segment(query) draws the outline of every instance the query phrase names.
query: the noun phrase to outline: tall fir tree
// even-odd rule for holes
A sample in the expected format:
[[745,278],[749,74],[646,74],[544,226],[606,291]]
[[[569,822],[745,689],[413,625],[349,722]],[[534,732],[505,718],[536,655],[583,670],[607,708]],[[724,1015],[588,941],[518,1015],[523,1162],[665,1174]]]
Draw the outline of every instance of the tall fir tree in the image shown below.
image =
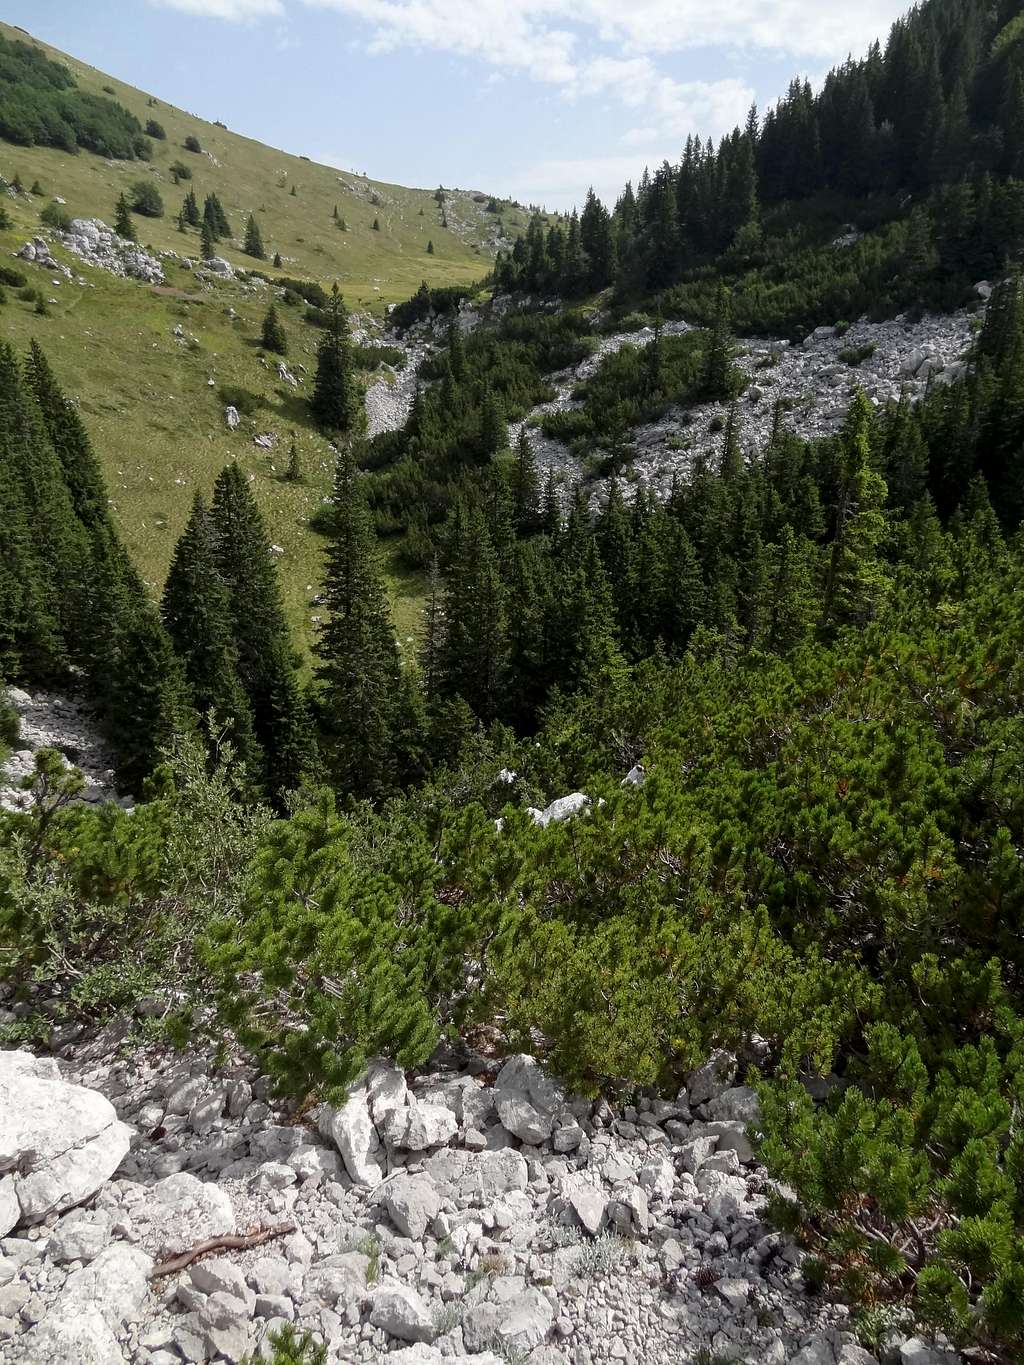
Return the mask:
[[394,708],[401,684],[401,666],[386,592],[377,560],[376,538],[351,451],[346,449],[338,456],[324,579],[324,619],[314,651],[318,660],[314,677],[315,701],[324,764],[331,782],[341,791],[364,797],[381,795],[392,786],[395,767],[393,745]]
[[249,256],[259,260],[266,260],[266,253],[260,229],[254,215],[250,214],[246,226],[243,250]]
[[356,406],[354,365],[348,327],[348,316],[339,288],[335,283],[326,313],[326,326],[318,351],[317,371],[310,406],[318,425],[327,432],[347,432],[355,422]]
[[238,675],[238,654],[233,640],[231,607],[228,589],[219,572],[217,539],[211,518],[203,498],[197,494],[185,529],[175,547],[162,599],[161,614],[165,629],[182,664],[194,705],[203,726],[212,712],[217,735],[228,737],[253,780],[258,782],[263,762],[254,738],[251,707]]
[[264,318],[261,333],[261,342],[264,348],[279,355],[286,355],[288,349],[287,336],[274,303],[272,302]]
[[216,480],[210,514],[215,538],[217,569],[228,593],[231,633],[237,660],[237,673],[251,708],[254,734],[265,756],[264,786],[275,798],[298,786],[310,762],[310,727],[282,601],[278,572],[272,556],[270,537],[248,483],[237,464],[227,465]]
[[119,237],[128,242],[137,242],[137,236],[126,197],[122,193],[119,197],[115,211],[115,231]]

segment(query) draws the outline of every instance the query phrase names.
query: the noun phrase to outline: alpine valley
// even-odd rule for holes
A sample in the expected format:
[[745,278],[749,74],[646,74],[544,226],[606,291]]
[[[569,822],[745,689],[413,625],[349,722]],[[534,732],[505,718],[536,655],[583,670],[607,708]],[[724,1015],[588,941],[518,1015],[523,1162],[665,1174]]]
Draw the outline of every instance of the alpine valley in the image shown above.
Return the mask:
[[442,1365],[1013,1365],[1024,1356],[1024,15],[1017,0],[923,0],[873,46],[717,139],[696,136],[605,204],[592,190],[578,212],[550,213],[479,188],[406,189],[279,151],[177,109],[0,23],[0,1361],[14,1365]]

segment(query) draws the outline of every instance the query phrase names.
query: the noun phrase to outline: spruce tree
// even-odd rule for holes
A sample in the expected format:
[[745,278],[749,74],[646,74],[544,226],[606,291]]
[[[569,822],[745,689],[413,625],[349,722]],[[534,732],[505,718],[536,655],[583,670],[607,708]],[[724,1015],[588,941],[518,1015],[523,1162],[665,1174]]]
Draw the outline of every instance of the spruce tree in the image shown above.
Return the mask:
[[115,232],[124,240],[131,242],[137,242],[137,236],[128,203],[122,192],[117,202],[115,213]]
[[272,557],[270,537],[251,491],[237,463],[227,465],[216,480],[210,515],[215,539],[217,569],[228,593],[232,639],[237,659],[237,673],[251,708],[254,734],[265,756],[264,786],[275,797],[298,786],[310,759],[309,721],[301,690],[282,601],[278,573]]
[[294,483],[302,483],[303,477],[300,455],[295,432],[292,432],[289,454],[289,461],[285,476],[288,481]]
[[145,779],[152,775],[164,754],[182,735],[197,732],[199,723],[194,711],[182,661],[177,655],[156,609],[143,599],[123,616],[115,635],[116,664],[105,681],[107,691],[102,702],[119,780],[129,792],[141,794]]
[[724,400],[732,396],[734,384],[732,366],[733,349],[730,325],[730,306],[729,295],[725,285],[720,283],[716,296],[715,312],[706,347],[703,381],[703,393],[706,398]]
[[862,391],[858,392],[847,416],[841,438],[835,528],[825,592],[823,623],[827,626],[850,624],[863,625],[872,619],[891,586],[882,557],[882,544],[887,528],[884,511],[887,495],[886,483],[873,465],[871,445],[871,409]]
[[254,215],[250,214],[246,227],[243,250],[249,256],[259,260],[266,260],[266,254],[259,226]]
[[494,393],[489,390],[485,394],[481,410],[480,429],[480,453],[482,458],[486,460],[508,448],[508,423],[500,401]]
[[480,720],[489,721],[498,716],[507,683],[508,646],[506,604],[507,593],[489,529],[479,506],[469,510],[457,554],[453,555],[449,566],[444,604],[445,633],[442,654],[443,689],[448,698],[461,697]]
[[513,514],[516,530],[523,535],[528,535],[539,529],[541,519],[539,478],[535,459],[527,430],[524,425],[517,442],[515,464],[513,468],[511,489]]
[[319,347],[316,379],[310,404],[314,417],[321,428],[328,432],[346,432],[352,426],[356,413],[354,367],[349,337],[347,311],[336,283],[326,313],[326,327]]
[[282,260],[280,252],[275,252],[272,264],[277,269],[282,269]]
[[181,212],[186,222],[193,227],[199,227],[204,218],[199,208],[194,189],[190,188],[184,199]]
[[[10,573],[23,578],[22,617],[15,629],[23,659],[34,658],[32,668],[38,679],[57,680],[70,663],[89,668],[96,624],[94,565],[88,533],[78,518],[60,459],[51,442],[40,407],[9,345],[0,344],[0,483],[7,485],[11,540],[5,551]],[[27,546],[22,538],[23,532],[32,538]],[[3,536],[9,533],[5,522]]]
[[254,741],[251,709],[237,672],[238,657],[232,634],[232,616],[228,589],[219,572],[217,539],[207,506],[197,493],[186,528],[175,547],[160,607],[163,623],[183,667],[196,711],[204,727],[212,712],[215,738],[222,734],[231,741],[239,758],[246,763],[251,777],[258,781],[263,761]]
[[204,261],[211,260],[215,257],[217,246],[215,237],[208,221],[204,219],[201,226],[200,235],[200,254]]
[[280,320],[275,304],[271,303],[262,323],[261,343],[265,349],[280,355],[287,355],[287,338],[283,325]]
[[332,782],[339,790],[361,796],[376,796],[390,788],[393,770],[392,735],[395,699],[401,682],[401,669],[387,596],[377,561],[376,539],[351,451],[347,449],[338,456],[324,582],[324,619],[314,651],[319,662],[315,670],[314,694],[324,762]]

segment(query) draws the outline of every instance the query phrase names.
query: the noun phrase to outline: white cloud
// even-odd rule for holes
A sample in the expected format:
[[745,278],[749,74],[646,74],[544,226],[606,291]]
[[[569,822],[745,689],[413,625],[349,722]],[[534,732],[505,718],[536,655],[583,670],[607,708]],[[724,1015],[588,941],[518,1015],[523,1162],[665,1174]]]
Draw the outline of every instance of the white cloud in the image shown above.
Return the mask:
[[240,22],[269,17],[281,17],[284,13],[283,0],[150,0],[150,3],[200,17]]
[[860,50],[875,38],[884,37],[889,25],[905,11],[908,0],[862,0],[856,5],[842,5],[830,0],[732,0],[727,4],[710,4],[705,0],[534,0],[304,0],[310,4],[352,15],[374,26],[376,43],[389,48],[410,43],[541,69],[547,60],[555,81],[575,43],[566,26],[587,30],[595,40],[622,45],[631,53],[665,53],[712,46],[745,50],[754,49],[830,61]]

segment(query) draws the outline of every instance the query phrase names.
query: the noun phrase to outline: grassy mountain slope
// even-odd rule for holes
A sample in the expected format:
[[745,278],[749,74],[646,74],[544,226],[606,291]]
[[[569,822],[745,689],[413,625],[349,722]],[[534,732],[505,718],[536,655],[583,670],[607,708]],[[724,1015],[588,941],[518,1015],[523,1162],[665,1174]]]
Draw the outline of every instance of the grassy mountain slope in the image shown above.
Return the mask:
[[[0,334],[22,351],[33,335],[43,344],[67,392],[78,400],[104,469],[125,538],[145,578],[158,590],[195,491],[209,492],[218,469],[235,457],[251,476],[276,544],[297,645],[308,644],[315,633],[313,597],[321,575],[320,543],[305,524],[330,487],[330,453],[310,425],[303,398],[309,386],[297,366],[306,365],[311,380],[318,332],[302,320],[302,309],[281,309],[290,344],[288,364],[301,380],[298,391],[279,384],[274,368],[263,363],[256,342],[271,290],[234,281],[203,287],[191,272],[165,261],[167,285],[155,288],[117,278],[54,246],[54,255],[87,282],[84,288],[27,264],[23,273],[52,301],[44,318],[11,290],[0,314]],[[72,217],[99,217],[112,224],[117,197],[139,179],[156,183],[168,210],[161,219],[134,218],[141,243],[155,250],[198,256],[198,233],[183,236],[176,228],[176,213],[190,184],[199,199],[216,192],[239,239],[250,211],[259,221],[269,256],[280,250],[285,275],[341,285],[350,308],[380,312],[387,303],[410,296],[425,277],[431,285],[470,284],[489,269],[495,220],[483,195],[451,191],[446,206],[451,230],[444,230],[433,190],[411,190],[366,180],[275,150],[182,112],[40,43],[47,56],[68,65],[83,90],[112,95],[141,120],[156,119],[167,131],[167,141],[153,141],[153,162],[118,162],[93,155],[0,143],[0,174],[9,182],[17,173],[26,189],[38,180],[46,195],[3,198],[13,229],[0,233],[0,259],[8,262],[25,240],[40,231],[39,211],[57,195]],[[263,397],[264,406],[234,434],[226,429],[219,388],[239,384]],[[417,583],[394,576],[399,635],[412,629]],[[290,432],[296,429],[307,480],[300,487],[282,481]],[[271,267],[242,255],[238,238],[217,248],[233,265]],[[175,186],[168,168],[178,159],[192,167],[194,179]],[[264,452],[252,444],[255,432],[272,432],[280,438],[275,452]],[[515,208],[502,211],[507,232],[523,227],[526,216]],[[198,137],[205,154],[186,153],[181,145],[189,134]],[[27,42],[26,33],[0,23],[3,36]],[[332,214],[336,204],[350,231],[341,232]]]

